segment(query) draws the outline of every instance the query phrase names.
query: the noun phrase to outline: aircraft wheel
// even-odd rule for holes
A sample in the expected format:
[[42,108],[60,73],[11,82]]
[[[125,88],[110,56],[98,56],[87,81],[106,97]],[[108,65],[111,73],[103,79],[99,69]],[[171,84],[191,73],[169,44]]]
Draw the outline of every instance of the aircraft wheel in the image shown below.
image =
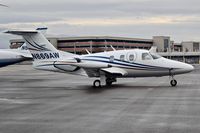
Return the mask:
[[173,87],[177,85],[177,81],[174,79],[170,81],[171,86]]
[[100,80],[95,80],[93,83],[93,87],[97,88],[98,86],[98,88],[101,87],[101,83]]

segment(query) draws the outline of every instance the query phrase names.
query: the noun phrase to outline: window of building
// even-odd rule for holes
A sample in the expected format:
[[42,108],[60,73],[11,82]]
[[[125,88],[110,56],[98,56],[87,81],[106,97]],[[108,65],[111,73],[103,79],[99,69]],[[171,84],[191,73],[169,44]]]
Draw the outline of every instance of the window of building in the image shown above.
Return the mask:
[[193,43],[193,52],[198,52],[199,50],[199,43]]
[[125,60],[125,55],[120,55],[120,60],[123,61]]
[[150,54],[148,53],[142,53],[142,60],[151,60],[152,58]]
[[169,47],[169,40],[168,39],[164,39],[164,52],[167,52]]

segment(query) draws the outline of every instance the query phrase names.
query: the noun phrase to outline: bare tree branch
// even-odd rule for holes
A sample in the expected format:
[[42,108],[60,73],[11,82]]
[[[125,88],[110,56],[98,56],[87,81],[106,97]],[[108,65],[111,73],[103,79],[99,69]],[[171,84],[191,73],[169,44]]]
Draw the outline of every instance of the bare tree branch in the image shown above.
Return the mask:
[[6,7],[10,7],[9,6],[2,4],[0,4],[0,6]]

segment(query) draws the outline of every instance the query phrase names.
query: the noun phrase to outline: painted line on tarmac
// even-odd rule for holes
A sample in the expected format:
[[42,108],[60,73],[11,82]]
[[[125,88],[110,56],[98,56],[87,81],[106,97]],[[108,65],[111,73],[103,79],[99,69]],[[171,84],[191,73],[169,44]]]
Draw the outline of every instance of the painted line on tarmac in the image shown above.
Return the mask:
[[19,104],[25,104],[28,103],[22,100],[17,100],[4,98],[0,98],[0,102],[14,103]]

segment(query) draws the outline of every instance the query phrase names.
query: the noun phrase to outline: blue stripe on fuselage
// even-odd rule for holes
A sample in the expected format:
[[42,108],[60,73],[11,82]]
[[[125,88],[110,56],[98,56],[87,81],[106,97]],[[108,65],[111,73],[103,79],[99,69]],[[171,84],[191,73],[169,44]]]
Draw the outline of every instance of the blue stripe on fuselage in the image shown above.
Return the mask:
[[99,62],[108,63],[112,65],[113,64],[120,65],[122,65],[117,67],[129,69],[134,69],[145,70],[143,69],[148,70],[146,69],[153,70],[163,70],[164,69],[165,70],[169,68],[156,68],[144,67],[131,65],[125,64],[114,62],[106,61],[102,60],[88,59],[83,59],[81,60],[94,61]]
[[[134,66],[129,67],[125,66],[118,66],[119,68],[128,69],[142,70],[153,71],[158,71],[161,69],[153,68],[142,68],[137,66],[133,67]],[[54,66],[54,64],[42,64],[44,65],[39,65],[36,67],[41,67],[50,66]],[[107,63],[107,61],[91,60],[88,61],[94,61],[103,62]],[[57,64],[60,65],[64,65],[62,66],[66,65],[70,65],[68,64]],[[167,69],[168,71],[169,69],[166,68],[166,69],[162,68],[165,70]]]
[[[115,58],[113,62],[110,62],[109,60],[110,58],[109,57],[97,56],[85,56],[87,57],[98,58],[96,59],[84,59],[84,58],[81,60],[86,60],[90,61],[88,60],[94,61],[103,62],[107,63],[112,64],[122,65],[132,67],[146,68],[151,69],[170,69],[168,68],[156,66],[153,66],[142,64],[137,63],[133,62],[132,63],[125,61],[123,61],[116,59]],[[99,59],[106,59],[109,61],[102,60]]]

